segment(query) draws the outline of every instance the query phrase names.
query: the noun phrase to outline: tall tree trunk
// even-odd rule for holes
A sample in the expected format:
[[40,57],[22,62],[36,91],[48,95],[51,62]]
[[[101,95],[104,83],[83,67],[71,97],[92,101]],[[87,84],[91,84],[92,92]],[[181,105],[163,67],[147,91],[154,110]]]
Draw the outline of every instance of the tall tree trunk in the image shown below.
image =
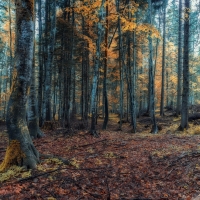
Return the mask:
[[165,86],[165,57],[166,41],[166,8],[167,6],[165,1],[164,0],[163,15],[163,42],[162,57],[162,77],[161,92],[161,96],[160,111],[160,115],[163,116],[164,116],[164,102]]
[[40,127],[43,126],[43,119],[42,115],[43,107],[42,108],[43,102],[43,84],[44,78],[43,73],[44,75],[43,68],[43,51],[42,44],[43,46],[42,39],[42,5],[41,7],[42,2],[41,1],[43,0],[38,0],[38,30],[39,40],[38,55],[38,59],[39,73],[38,94],[38,107],[39,123]]
[[177,97],[176,114],[177,116],[180,115],[181,109],[181,90],[182,92],[181,85],[182,69],[182,0],[179,0],[179,27],[178,32],[179,30],[178,35],[178,70],[177,72],[178,76],[177,93]]
[[189,25],[190,19],[190,0],[185,0],[185,10],[184,29],[184,50],[183,57],[184,60],[183,65],[183,87],[182,102],[181,117],[181,121],[180,130],[184,130],[184,128],[188,128],[188,115],[189,97],[189,39],[190,23]]
[[34,33],[34,1],[30,0],[15,0],[16,10],[16,53],[15,51],[16,59],[16,65],[17,75],[13,83],[13,87],[9,101],[7,109],[7,114],[6,121],[9,138],[9,145],[6,154],[5,159],[1,165],[0,170],[4,170],[11,165],[14,164],[22,165],[28,168],[36,168],[36,166],[39,161],[39,154],[34,145],[32,141],[28,130],[26,118],[26,111],[27,95],[30,87],[32,70],[33,55]]
[[[156,133],[158,132],[158,128],[156,123],[155,112],[155,99],[154,101],[155,95],[154,77],[153,54],[153,49],[151,33],[150,32],[148,36],[149,44],[149,91],[149,109],[150,115],[152,122],[152,128],[151,133],[157,134]],[[149,24],[152,24],[152,4],[151,0],[148,0],[148,10]]]
[[[38,105],[36,93],[36,81],[35,72],[36,74],[35,65],[35,45],[34,43],[33,56],[33,66],[31,82],[29,98],[28,99],[28,126],[29,132],[31,136],[31,137],[35,138],[39,138],[43,136],[44,135],[41,131],[39,127],[38,107]],[[35,25],[34,27],[34,37],[35,35]],[[34,7],[36,7],[35,5]],[[34,39],[35,41],[35,38]]]
[[11,8],[11,0],[9,0],[9,28],[10,42],[10,88],[11,90],[12,81],[12,77],[13,63],[12,47],[12,23]]
[[102,2],[98,12],[99,18],[99,20],[97,24],[97,35],[98,35],[96,47],[96,58],[94,67],[92,84],[91,101],[91,110],[92,114],[91,125],[91,131],[90,129],[91,134],[97,137],[98,137],[98,135],[95,128],[96,112],[97,89],[97,85],[99,76],[100,58],[101,52],[101,43],[104,29],[103,25],[104,17],[104,6],[105,0],[102,0]]
[[103,87],[103,91],[104,105],[105,113],[103,125],[102,129],[106,129],[107,128],[108,118],[109,113],[108,110],[108,105],[107,88],[107,69],[108,53],[108,0],[106,0],[106,20],[105,37],[105,50],[104,67],[104,72]]
[[136,133],[136,34],[134,30],[133,35],[133,66],[131,70],[131,79],[132,77],[131,84],[132,84],[131,88],[132,88],[131,92],[132,98],[131,98],[132,100],[131,105],[132,103],[131,109],[132,107],[132,126],[133,130],[132,128],[133,133]]
[[52,0],[49,0],[49,18],[51,23],[50,26],[50,30],[49,28],[50,34],[48,44],[48,58],[46,64],[46,88],[45,86],[46,92],[46,120],[52,120],[51,101],[51,91],[52,69],[54,54],[55,39],[56,29],[56,1]]
[[[122,130],[122,126],[123,112],[123,66],[124,68],[123,62],[122,60],[124,56],[123,55],[123,49],[122,38],[121,23],[120,17],[118,17],[118,27],[119,43],[119,60],[120,76],[120,117],[119,126],[119,130]],[[119,11],[119,4],[118,6],[118,13]]]

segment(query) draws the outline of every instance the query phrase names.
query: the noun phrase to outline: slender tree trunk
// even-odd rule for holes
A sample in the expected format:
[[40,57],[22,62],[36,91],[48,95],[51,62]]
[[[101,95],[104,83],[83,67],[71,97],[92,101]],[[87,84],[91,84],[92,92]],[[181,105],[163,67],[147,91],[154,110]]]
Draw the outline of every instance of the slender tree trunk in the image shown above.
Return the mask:
[[[31,82],[29,98],[28,99],[28,106],[29,104],[28,113],[28,126],[29,132],[31,136],[31,137],[35,138],[39,138],[43,136],[45,136],[44,135],[40,129],[39,126],[38,108],[38,105],[36,93],[36,79],[35,72],[36,74],[35,65],[35,45],[34,43],[33,56],[33,66]],[[34,37],[35,35],[35,25],[34,27]],[[34,39],[35,41],[35,38]]]
[[46,94],[46,119],[47,121],[52,120],[52,113],[51,106],[52,108],[51,101],[51,91],[52,73],[52,69],[54,54],[55,39],[56,29],[56,1],[52,0],[49,0],[49,18],[51,23],[50,26],[50,34],[48,44],[48,58],[46,64],[46,88],[45,86]]
[[108,118],[109,113],[108,110],[108,105],[107,88],[107,69],[108,53],[108,0],[106,0],[106,20],[105,37],[105,50],[104,67],[104,74],[103,87],[103,91],[104,105],[105,113],[103,125],[102,129],[106,129],[107,128]]
[[133,130],[132,128],[133,133],[136,133],[136,35],[134,30],[133,35],[133,66],[131,70],[131,72],[132,82],[131,80],[132,86],[131,85],[132,91],[131,90],[132,99],[132,103],[131,101],[132,107],[131,105],[132,111],[132,126]]
[[49,73],[48,64],[48,45],[49,39],[48,41],[49,36],[49,32],[48,34],[49,28],[49,0],[46,0],[45,3],[45,16],[44,33],[44,38],[43,51],[44,55],[43,53],[44,59],[43,57],[44,64],[43,62],[44,67],[42,76],[44,77],[43,79],[43,83],[42,87],[43,87],[42,106],[42,112],[41,119],[42,117],[41,124],[43,125],[46,119],[47,100],[47,91],[48,87],[47,82],[48,81],[47,77]]
[[12,47],[12,23],[11,8],[11,1],[9,0],[9,27],[10,41],[10,88],[11,90],[12,81],[12,77],[13,63]]
[[189,97],[189,41],[190,23],[189,25],[190,19],[190,0],[185,0],[185,10],[184,29],[184,50],[183,57],[184,61],[183,66],[183,87],[182,102],[181,121],[180,130],[184,130],[184,128],[188,128],[188,115]]
[[[152,122],[152,128],[151,133],[157,134],[156,133],[158,132],[158,128],[156,123],[155,112],[155,99],[154,101],[155,96],[154,81],[154,77],[153,54],[153,47],[152,43],[151,32],[148,37],[149,43],[149,91],[150,89],[149,96],[149,107],[150,115]],[[148,0],[148,5],[149,5],[148,9],[149,19],[149,24],[152,24],[152,4],[151,0]]]
[[[120,117],[119,126],[119,130],[122,130],[122,126],[123,112],[123,62],[122,60],[124,56],[123,55],[123,49],[122,38],[121,25],[121,21],[119,16],[118,18],[118,27],[119,43],[119,60],[120,76]],[[118,6],[118,13],[119,11],[119,4]]]
[[43,45],[42,40],[42,10],[41,1],[43,0],[38,0],[38,23],[39,39],[38,56],[39,76],[38,93],[38,105],[39,123],[40,127],[43,126],[43,119],[42,115],[43,109],[42,104],[43,106],[43,83],[44,79],[43,72],[43,53],[45,53],[41,50],[43,50],[42,45]]
[[161,92],[161,96],[160,111],[160,115],[163,116],[164,116],[164,102],[165,86],[165,57],[166,41],[166,7],[167,7],[166,3],[164,3],[163,12],[163,42],[162,57],[162,77]]
[[178,76],[177,93],[177,101],[176,114],[177,116],[180,115],[181,109],[181,90],[182,92],[181,85],[182,69],[182,0],[179,0],[179,27],[178,32],[179,30],[178,35],[178,73],[177,71]]
[[93,74],[92,88],[91,97],[91,110],[92,114],[91,125],[91,131],[90,129],[91,134],[97,137],[98,135],[95,128],[96,112],[97,89],[97,85],[99,76],[100,58],[101,52],[101,47],[100,49],[103,34],[104,28],[102,22],[103,24],[104,18],[104,6],[105,0],[102,0],[102,2],[100,8],[98,12],[99,16],[99,20],[97,24],[97,35],[98,35],[96,47],[96,57],[94,69]]
[[5,159],[1,165],[0,170],[4,170],[11,165],[14,164],[22,165],[26,167],[31,169],[36,168],[36,166],[39,161],[39,154],[34,145],[31,139],[27,125],[26,116],[26,109],[27,97],[30,86],[31,80],[33,56],[34,34],[34,1],[30,0],[15,0],[16,10],[16,53],[15,51],[16,59],[16,65],[17,75],[13,83],[13,87],[9,101],[7,109],[7,114],[6,121],[9,138],[9,145],[6,154]]

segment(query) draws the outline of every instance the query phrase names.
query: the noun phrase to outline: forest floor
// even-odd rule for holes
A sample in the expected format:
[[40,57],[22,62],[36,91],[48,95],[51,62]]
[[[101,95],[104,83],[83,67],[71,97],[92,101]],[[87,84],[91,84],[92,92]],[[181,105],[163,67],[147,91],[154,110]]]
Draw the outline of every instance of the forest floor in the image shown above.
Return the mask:
[[[163,128],[155,135],[150,134],[150,121],[148,117],[142,117],[138,119],[138,133],[135,134],[131,133],[131,128],[128,123],[124,123],[122,127],[123,131],[118,131],[118,125],[116,116],[111,116],[107,130],[101,131],[102,120],[98,121],[99,138],[92,137],[87,130],[76,130],[69,134],[63,129],[57,129],[53,131],[45,131],[45,137],[34,140],[34,144],[40,153],[53,156],[48,158],[44,156],[41,157],[41,162],[36,170],[24,171],[15,167],[11,168],[7,173],[0,173],[0,199],[37,199],[60,200],[64,199],[69,200],[81,199],[90,200],[94,199],[111,200],[119,199],[124,200],[134,200],[150,199],[154,200],[163,199],[175,200],[177,199],[196,200],[200,199],[200,127],[198,120],[194,122],[190,123],[190,128],[182,132],[177,131],[181,119],[166,115],[164,118],[157,117],[158,124]],[[0,135],[0,162],[4,157],[6,148],[8,141],[5,131],[5,126],[1,126]],[[69,160],[70,164],[65,162],[65,160]]]

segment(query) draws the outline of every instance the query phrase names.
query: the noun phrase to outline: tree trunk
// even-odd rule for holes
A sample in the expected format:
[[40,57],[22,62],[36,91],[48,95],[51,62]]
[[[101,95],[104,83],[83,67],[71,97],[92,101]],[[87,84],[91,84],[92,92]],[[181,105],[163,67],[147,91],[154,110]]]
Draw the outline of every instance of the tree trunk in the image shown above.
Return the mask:
[[[154,78],[153,60],[153,47],[152,43],[151,32],[148,36],[149,44],[149,109],[150,115],[152,122],[152,128],[151,133],[157,134],[156,133],[158,132],[158,128],[156,123],[155,112],[155,102],[154,97],[155,99]],[[149,24],[152,24],[152,5],[151,0],[148,0],[148,6],[149,20]]]
[[10,88],[11,90],[12,81],[12,77],[13,63],[12,47],[12,23],[11,8],[11,0],[9,0],[9,28],[10,42]]
[[131,105],[132,103],[131,109],[132,107],[132,129],[133,127],[132,132],[135,133],[136,133],[136,34],[134,30],[133,35],[133,66],[131,70],[131,75],[132,79],[131,84],[132,84],[131,88],[132,88],[131,92],[132,98],[131,98],[132,100]]
[[163,15],[163,42],[162,57],[162,77],[161,92],[161,96],[160,111],[160,116],[164,116],[164,102],[165,86],[165,57],[166,41],[166,7],[167,7],[166,3],[164,3],[163,12],[164,12]]
[[[35,45],[34,43],[33,56],[33,63],[32,76],[31,81],[30,92],[28,100],[29,109],[28,110],[28,126],[29,132],[31,136],[31,137],[35,138],[39,138],[43,136],[44,135],[41,131],[39,127],[38,107],[37,97],[36,94],[36,90],[35,69]],[[35,26],[34,28],[34,37],[35,35]]]
[[108,105],[107,88],[107,69],[108,53],[108,0],[106,0],[106,20],[105,37],[105,50],[104,67],[104,73],[103,86],[103,90],[104,106],[105,113],[103,125],[102,129],[106,129],[107,128],[108,118]]
[[[119,16],[118,19],[118,27],[119,43],[119,59],[120,75],[120,117],[119,126],[119,130],[122,130],[122,126],[123,112],[123,68],[124,66],[122,60],[124,56],[123,55],[123,49],[122,38],[121,25],[121,21]],[[118,5],[118,13],[119,11],[119,3]]]
[[33,56],[34,32],[34,1],[30,0],[15,0],[16,10],[16,53],[15,51],[16,59],[16,65],[17,75],[13,83],[13,90],[12,90],[7,109],[7,114],[6,121],[9,138],[9,144],[4,161],[3,162],[0,167],[1,171],[5,169],[14,164],[22,165],[26,167],[31,169],[36,168],[36,166],[39,161],[39,154],[34,146],[29,133],[27,125],[26,116],[26,111],[27,95],[30,87],[31,79]]
[[183,88],[182,101],[181,120],[180,130],[184,130],[184,128],[188,128],[188,114],[189,96],[189,29],[190,23],[189,25],[190,19],[190,0],[185,0],[185,10],[184,29],[184,49],[183,60],[184,58],[183,67]]
[[179,22],[178,43],[178,76],[177,93],[177,101],[176,114],[177,116],[180,115],[181,109],[181,92],[182,90],[181,85],[182,69],[182,0],[179,0]]
[[43,0],[38,0],[38,31],[39,39],[38,56],[39,75],[38,92],[38,105],[39,123],[40,127],[42,127],[43,123],[43,116],[42,118],[43,106],[42,108],[43,104],[43,83],[44,79],[43,72],[43,51],[42,44],[43,46],[42,39],[42,9],[41,2]]
[[105,0],[102,0],[102,2],[98,12],[99,16],[99,21],[97,24],[97,36],[98,34],[96,49],[96,57],[94,69],[93,74],[92,86],[91,99],[91,109],[92,115],[91,124],[91,128],[90,133],[95,136],[97,137],[98,135],[95,128],[96,112],[97,90],[97,86],[99,75],[100,60],[101,50],[101,42],[104,29],[103,25],[104,17],[104,6]]
[[52,120],[51,99],[51,92],[52,68],[54,52],[55,41],[56,27],[56,1],[53,0],[49,0],[49,18],[51,23],[50,26],[50,34],[48,44],[48,57],[46,65],[47,65],[46,70],[46,88],[45,86],[46,92],[46,120]]

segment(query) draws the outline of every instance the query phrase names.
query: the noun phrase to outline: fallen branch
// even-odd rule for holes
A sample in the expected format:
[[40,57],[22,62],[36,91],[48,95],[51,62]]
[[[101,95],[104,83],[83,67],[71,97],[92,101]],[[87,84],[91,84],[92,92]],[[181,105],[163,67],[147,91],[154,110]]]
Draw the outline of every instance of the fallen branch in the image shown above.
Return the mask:
[[102,168],[78,168],[80,169],[76,168],[71,168],[67,167],[61,168],[61,167],[54,170],[48,171],[43,173],[37,174],[36,175],[25,178],[20,179],[16,182],[21,182],[31,180],[38,177],[53,173],[60,170],[76,170],[74,171],[82,170],[91,171],[95,172],[95,170],[103,170],[101,169],[106,170],[104,169],[109,170],[107,169],[112,167]]
[[200,113],[195,113],[191,115],[190,115],[188,119],[188,121],[191,121],[195,120],[200,119]]
[[171,164],[166,167],[167,168],[173,166],[175,163],[186,157],[200,157],[200,150],[196,150],[196,151],[187,152],[183,152],[179,157],[178,155],[178,158],[170,163]]
[[95,144],[102,142],[107,141],[107,139],[105,139],[92,143],[88,144],[76,147],[73,148],[75,149],[85,147],[94,145]]

